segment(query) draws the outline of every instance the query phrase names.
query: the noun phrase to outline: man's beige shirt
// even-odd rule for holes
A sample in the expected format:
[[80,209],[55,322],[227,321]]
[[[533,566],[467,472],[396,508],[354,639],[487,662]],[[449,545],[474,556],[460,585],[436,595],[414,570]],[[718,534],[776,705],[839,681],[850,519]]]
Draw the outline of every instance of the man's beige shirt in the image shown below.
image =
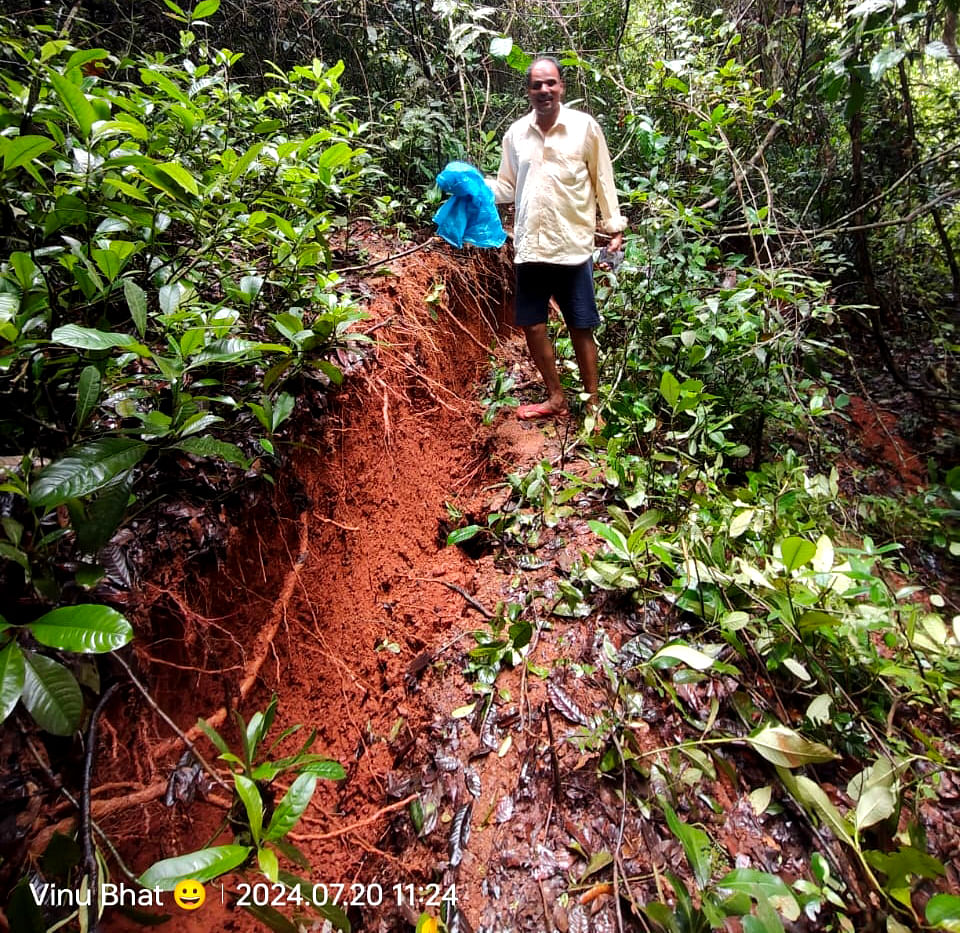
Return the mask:
[[595,118],[562,105],[556,121],[545,136],[537,125],[534,111],[512,124],[503,138],[503,152],[497,177],[486,179],[498,203],[514,203],[516,210],[514,233],[516,263],[541,262],[562,265],[579,265],[593,254],[598,205],[603,219],[602,230],[611,234],[623,231],[628,224],[619,209],[610,156],[602,131]]

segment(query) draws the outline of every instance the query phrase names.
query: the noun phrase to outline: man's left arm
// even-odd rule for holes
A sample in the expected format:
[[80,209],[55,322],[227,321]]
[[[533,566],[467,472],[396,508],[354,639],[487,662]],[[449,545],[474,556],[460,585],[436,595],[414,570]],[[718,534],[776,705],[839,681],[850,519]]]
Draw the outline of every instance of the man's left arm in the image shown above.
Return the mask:
[[587,162],[602,220],[601,228],[605,233],[612,234],[607,248],[612,252],[619,250],[622,246],[623,232],[627,226],[627,220],[620,212],[613,172],[612,162],[603,132],[596,121],[591,121],[587,141]]

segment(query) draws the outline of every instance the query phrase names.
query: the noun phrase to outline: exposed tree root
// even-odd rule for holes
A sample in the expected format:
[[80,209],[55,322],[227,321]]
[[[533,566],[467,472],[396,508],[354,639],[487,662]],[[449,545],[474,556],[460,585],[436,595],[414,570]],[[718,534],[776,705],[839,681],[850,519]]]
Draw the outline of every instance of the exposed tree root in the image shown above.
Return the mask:
[[289,833],[288,837],[296,841],[311,841],[333,839],[352,833],[359,829],[364,828],[376,822],[387,814],[404,808],[419,796],[415,793],[403,799],[380,809],[370,816],[350,825],[330,832],[315,834],[299,834]]

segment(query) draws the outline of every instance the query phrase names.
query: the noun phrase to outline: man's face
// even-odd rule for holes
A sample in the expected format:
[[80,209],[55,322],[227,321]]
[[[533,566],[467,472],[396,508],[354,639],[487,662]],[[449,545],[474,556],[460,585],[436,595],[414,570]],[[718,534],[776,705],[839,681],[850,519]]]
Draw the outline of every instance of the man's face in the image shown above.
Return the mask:
[[528,97],[536,113],[538,122],[544,122],[550,125],[555,120],[560,108],[564,92],[564,84],[555,65],[548,61],[539,61],[534,63],[531,70],[527,87]]

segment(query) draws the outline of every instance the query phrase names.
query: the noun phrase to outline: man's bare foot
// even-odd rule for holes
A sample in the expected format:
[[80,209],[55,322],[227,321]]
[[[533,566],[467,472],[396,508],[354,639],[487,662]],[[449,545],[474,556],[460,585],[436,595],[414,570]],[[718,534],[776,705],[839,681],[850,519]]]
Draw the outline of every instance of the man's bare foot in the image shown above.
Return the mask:
[[548,402],[543,403],[531,404],[520,406],[517,410],[517,418],[524,421],[541,419],[555,417],[564,417],[568,415],[568,410],[565,405],[559,408]]

